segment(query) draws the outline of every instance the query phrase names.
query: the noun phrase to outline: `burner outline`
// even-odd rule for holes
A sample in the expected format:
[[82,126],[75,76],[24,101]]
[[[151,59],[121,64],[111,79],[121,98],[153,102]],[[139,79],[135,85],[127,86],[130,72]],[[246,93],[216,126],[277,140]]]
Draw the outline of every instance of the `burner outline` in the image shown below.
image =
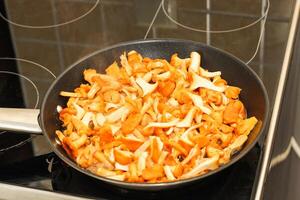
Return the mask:
[[265,30],[265,25],[267,20],[268,14],[270,7],[270,0],[266,0],[265,10],[262,14],[260,18],[249,24],[244,26],[232,29],[222,30],[208,30],[198,29],[188,26],[185,25],[172,18],[167,12],[165,8],[164,0],[161,0],[161,1],[147,30],[145,34],[144,39],[146,39],[155,21],[160,10],[162,9],[164,14],[170,21],[179,26],[188,30],[204,33],[216,33],[214,34],[221,33],[228,33],[242,30],[253,26],[261,22],[261,28],[259,36],[257,45],[253,54],[248,61],[244,62],[247,64],[251,63],[251,62],[256,56],[258,52],[263,39],[264,34]]
[[[14,60],[24,62],[26,62],[37,66],[48,72],[54,79],[56,79],[56,75],[47,68],[44,66],[36,62],[21,58],[14,58],[6,57],[2,57],[0,60]],[[40,97],[39,93],[38,88],[34,82],[27,77],[23,75],[14,72],[6,71],[0,71],[0,73],[10,74],[13,75],[21,77],[28,81],[29,81],[34,88],[37,96],[36,102],[34,108],[35,109],[37,108],[39,101]],[[6,148],[2,149],[0,149],[0,153],[3,153],[9,150],[20,147],[31,141],[36,137],[39,135],[34,135],[18,143]],[[8,131],[2,131],[1,133],[0,131],[0,136],[5,133]]]
[[45,29],[57,27],[63,26],[69,24],[70,24],[79,20],[83,18],[88,15],[95,10],[95,8],[99,5],[100,1],[101,0],[97,0],[93,6],[93,7],[88,10],[87,12],[80,16],[66,22],[50,25],[35,25],[37,26],[21,24],[10,20],[7,18],[0,12],[0,18],[1,18],[7,22],[15,26],[21,27],[23,28],[40,29]]
[[172,22],[181,27],[189,30],[204,33],[216,33],[214,34],[221,33],[226,33],[238,31],[251,27],[255,25],[261,21],[265,19],[266,20],[270,6],[270,0],[267,0],[267,3],[265,11],[262,16],[258,19],[247,25],[236,28],[231,29],[219,30],[210,30],[200,29],[185,25],[181,23],[175,19],[170,16],[167,11],[165,7],[165,0],[162,0],[162,5],[161,7],[165,16]]

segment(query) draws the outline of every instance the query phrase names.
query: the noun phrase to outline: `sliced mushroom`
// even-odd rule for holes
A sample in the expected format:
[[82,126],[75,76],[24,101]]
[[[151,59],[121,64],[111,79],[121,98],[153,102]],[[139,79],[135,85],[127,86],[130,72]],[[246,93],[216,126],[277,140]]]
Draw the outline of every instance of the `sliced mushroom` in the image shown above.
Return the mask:
[[152,72],[148,72],[142,77],[146,82],[150,82],[152,78],[152,74],[153,76]]
[[85,114],[85,110],[80,106],[75,103],[72,104],[76,111],[76,118],[80,120],[81,118],[82,120],[82,118]]
[[129,166],[127,165],[123,165],[117,162],[115,164],[115,168],[116,170],[127,171],[129,170]]
[[121,55],[120,58],[122,66],[125,68],[126,73],[130,76],[132,75],[132,68],[129,64],[126,56],[126,53],[125,53]]
[[191,108],[187,114],[184,119],[176,124],[176,127],[190,127],[192,123],[194,116],[197,110],[197,109],[198,108],[195,107]]
[[151,127],[166,128],[174,126],[178,123],[179,119],[177,118],[173,120],[168,122],[151,122],[144,128],[146,129]]
[[192,100],[194,105],[196,106],[205,113],[209,115],[211,112],[211,110],[205,106],[204,105],[203,101],[201,96],[195,94],[189,93],[188,94],[189,96]]
[[121,119],[122,117],[122,115],[126,114],[130,111],[129,110],[127,107],[123,106],[106,116],[105,115],[106,120],[110,123],[113,123]]
[[106,119],[102,113],[97,113],[96,116],[96,121],[99,126],[103,126],[106,120]]
[[232,150],[232,153],[234,153],[239,150],[240,150],[240,149],[247,140],[249,138],[245,135],[241,135],[237,137],[233,143],[229,145],[226,149],[227,149],[227,148]]
[[137,173],[139,176],[143,173],[142,172],[146,167],[146,160],[148,156],[148,152],[143,152],[139,155],[137,163]]
[[201,87],[213,90],[219,92],[224,92],[225,88],[223,87],[219,87],[213,84],[211,81],[201,77],[195,73],[192,73],[193,81],[191,84],[190,89],[193,90],[197,89],[197,88]]
[[183,165],[187,164],[190,160],[199,154],[199,149],[197,143],[190,151],[188,155],[181,163]]
[[87,95],[88,98],[90,99],[94,98],[95,94],[101,89],[100,85],[98,83],[94,83],[89,91]]
[[220,157],[216,156],[215,157],[204,159],[203,160],[201,163],[196,166],[190,171],[182,175],[181,178],[186,178],[193,177],[200,173],[200,172],[204,172],[202,171],[210,169],[214,167],[215,167],[216,163],[217,164],[219,158]]
[[176,179],[173,174],[171,169],[170,166],[166,165],[165,167],[164,165],[164,171],[168,180],[171,181],[175,180]]
[[160,80],[158,81],[164,81],[170,78],[171,74],[168,70],[167,72],[162,73],[155,76],[156,81]]
[[190,56],[191,58],[191,62],[189,67],[189,71],[192,72],[193,72],[197,73],[199,70],[201,59],[201,57],[199,53],[195,52],[191,52]]
[[112,125],[110,125],[111,130],[113,135],[115,135],[115,133],[116,133],[120,130],[121,126],[119,123],[118,125],[116,124]]
[[105,112],[109,112],[108,111],[113,108],[118,108],[121,106],[118,104],[116,104],[108,102],[108,103],[105,104],[105,109],[104,107]]
[[175,107],[179,105],[178,101],[174,98],[172,97],[171,99],[170,97],[167,103],[171,106]]
[[221,76],[221,72],[220,71],[212,72],[207,71],[200,67],[200,75],[204,77],[211,78],[212,78],[216,76]]
[[151,107],[153,103],[153,99],[152,98],[148,98],[144,104],[141,110],[142,115],[143,114]]
[[137,77],[136,82],[141,88],[143,92],[143,96],[147,96],[146,95],[151,93],[157,88],[158,84],[157,82],[153,84],[151,84],[147,83],[144,79],[140,78],[138,78]]
[[163,164],[166,158],[169,153],[170,152],[164,151],[162,151],[157,163],[161,165]]
[[142,154],[141,153],[145,152],[148,148],[150,145],[150,139],[149,139],[143,143],[134,153],[135,156],[138,157]]
[[84,125],[89,126],[90,121],[92,121],[94,114],[91,112],[87,112],[82,119],[83,120],[81,120]]
[[108,178],[120,181],[124,181],[125,179],[125,175],[113,175],[111,176],[107,176]]

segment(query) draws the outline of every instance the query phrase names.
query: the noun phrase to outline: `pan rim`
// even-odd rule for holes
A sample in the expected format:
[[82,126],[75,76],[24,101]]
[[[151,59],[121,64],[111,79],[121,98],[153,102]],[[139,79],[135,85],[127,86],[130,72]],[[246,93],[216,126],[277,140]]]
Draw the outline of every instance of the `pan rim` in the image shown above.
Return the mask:
[[235,56],[221,49],[203,43],[190,40],[181,39],[165,38],[157,38],[159,39],[134,40],[120,43],[97,50],[83,57],[72,64],[60,74],[50,86],[46,93],[42,103],[41,110],[41,127],[44,133],[46,133],[45,124],[43,117],[44,111],[47,105],[46,104],[47,99],[53,88],[56,84],[63,76],[80,63],[102,52],[108,51],[116,48],[124,46],[133,44],[154,43],[188,43],[201,46],[217,51],[226,56],[234,60],[238,63],[254,77],[259,85],[263,92],[264,100],[266,105],[264,110],[265,114],[261,128],[258,135],[249,146],[241,151],[235,156],[226,164],[221,166],[214,170],[202,175],[185,179],[177,180],[173,182],[151,183],[134,183],[110,179],[103,176],[99,176],[90,172],[90,171],[84,169],[79,166],[70,158],[68,158],[60,152],[57,149],[51,141],[49,134],[44,134],[46,137],[56,155],[65,162],[73,168],[82,173],[86,175],[110,184],[117,185],[117,186],[127,188],[139,190],[147,189],[158,190],[163,189],[166,187],[170,187],[179,185],[183,185],[197,181],[213,175],[229,167],[240,160],[243,157],[254,147],[263,134],[266,127],[266,125],[269,120],[269,104],[270,106],[268,95],[265,87],[262,81],[253,69],[252,69],[244,62]]

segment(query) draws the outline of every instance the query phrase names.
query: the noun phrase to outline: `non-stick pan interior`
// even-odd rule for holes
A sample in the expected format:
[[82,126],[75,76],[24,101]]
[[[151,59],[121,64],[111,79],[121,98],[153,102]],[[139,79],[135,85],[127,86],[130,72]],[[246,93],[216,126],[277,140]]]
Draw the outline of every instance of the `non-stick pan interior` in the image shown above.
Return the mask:
[[[59,76],[49,89],[44,100],[41,111],[41,125],[45,135],[60,158],[73,167],[87,174],[108,182],[122,187],[140,189],[148,189],[153,190],[166,187],[176,187],[182,184],[201,179],[224,168],[228,165],[234,162],[247,153],[257,140],[261,133],[266,121],[268,110],[268,99],[264,88],[261,82],[253,71],[248,68],[244,63],[234,57],[219,50],[203,44],[190,41],[178,40],[173,40],[155,40],[135,41],[121,44],[94,53],[79,61],[66,70],[64,73]],[[196,51],[200,53],[202,58],[202,66],[210,71],[221,71],[223,79],[227,80],[229,85],[234,85],[242,88],[241,98],[247,108],[248,116],[255,116],[261,122],[255,131],[250,134],[250,139],[240,153],[235,156],[230,163],[218,169],[203,176],[177,182],[162,184],[133,184],[116,181],[112,181],[102,177],[98,177],[78,167],[74,161],[68,157],[63,148],[57,144],[55,137],[55,130],[61,129],[60,123],[58,119],[56,109],[57,105],[65,106],[66,102],[66,98],[59,96],[59,91],[72,91],[82,83],[84,83],[82,73],[85,68],[94,68],[103,73],[105,68],[115,61],[119,61],[119,56],[126,51],[134,50],[146,57],[157,58],[164,58],[169,60],[172,54],[177,53],[181,58],[189,57],[190,51]]]

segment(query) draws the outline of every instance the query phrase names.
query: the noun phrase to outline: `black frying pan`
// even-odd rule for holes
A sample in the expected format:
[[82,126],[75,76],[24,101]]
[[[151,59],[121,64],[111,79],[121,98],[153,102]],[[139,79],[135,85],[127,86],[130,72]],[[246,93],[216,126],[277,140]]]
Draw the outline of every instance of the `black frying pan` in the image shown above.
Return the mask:
[[[35,125],[37,120],[38,111],[26,110],[13,110],[13,116],[8,116],[11,110],[7,109],[0,109],[0,127],[11,130],[19,130],[29,132],[38,132],[42,131],[56,154],[66,163],[75,169],[89,176],[93,177],[109,184],[124,188],[140,190],[146,190],[153,191],[178,187],[198,181],[203,181],[209,177],[223,170],[239,160],[255,145],[262,133],[268,117],[269,107],[269,103],[265,87],[253,70],[249,68],[246,64],[235,57],[219,49],[200,43],[186,40],[164,39],[150,40],[145,40],[128,42],[115,45],[95,52],[85,57],[69,67],[52,83],[46,94],[41,107],[39,118],[40,129]],[[101,72],[114,61],[119,60],[119,56],[125,51],[129,51],[134,49],[145,57],[158,58],[164,58],[170,61],[170,56],[174,53],[178,53],[181,58],[189,57],[190,51],[196,51],[200,53],[202,58],[202,66],[210,71],[221,71],[223,77],[229,84],[243,88],[240,96],[248,111],[248,116],[255,116],[260,121],[255,128],[250,134],[247,142],[241,151],[232,157],[231,161],[215,170],[201,176],[172,182],[162,183],[130,183],[113,180],[93,174],[86,170],[79,167],[68,155],[62,147],[58,144],[56,139],[55,130],[61,129],[61,124],[58,118],[58,114],[56,110],[57,105],[66,105],[67,98],[59,96],[60,91],[71,91],[80,85],[80,83],[84,82],[82,73],[85,68],[94,68]],[[23,117],[24,113],[27,116],[25,122]],[[15,123],[16,120],[23,123]],[[33,121],[29,122],[30,118]]]

